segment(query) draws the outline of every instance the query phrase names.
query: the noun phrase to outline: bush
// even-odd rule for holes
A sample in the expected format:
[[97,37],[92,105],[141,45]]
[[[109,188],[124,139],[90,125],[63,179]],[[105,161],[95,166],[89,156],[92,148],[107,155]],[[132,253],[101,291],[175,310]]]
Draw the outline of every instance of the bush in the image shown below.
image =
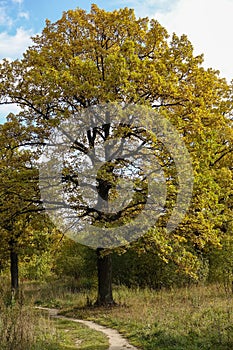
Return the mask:
[[53,270],[56,275],[61,279],[65,278],[70,285],[76,289],[85,288],[89,289],[96,285],[97,272],[96,263],[96,255],[95,251],[87,247],[81,245],[71,240],[65,239],[56,258],[54,262],[54,266]]
[[19,266],[20,276],[20,277],[31,280],[37,280],[42,281],[50,277],[52,273],[51,270],[53,265],[53,261],[54,259],[50,251],[46,251],[48,252],[44,252],[39,255],[35,254],[29,257],[25,256]]
[[209,278],[209,282],[217,282],[224,285],[225,291],[228,293],[233,293],[233,258],[232,260],[233,252],[233,238],[229,235],[223,239],[221,249],[216,249],[212,251],[209,255],[210,269]]
[[128,287],[148,287],[154,289],[168,288],[176,286],[180,287],[194,282],[194,280],[183,272],[179,272],[176,265],[172,262],[165,263],[155,252],[146,252],[139,255],[134,250],[128,250],[125,254],[121,255],[113,254],[113,281],[117,284],[122,284]]

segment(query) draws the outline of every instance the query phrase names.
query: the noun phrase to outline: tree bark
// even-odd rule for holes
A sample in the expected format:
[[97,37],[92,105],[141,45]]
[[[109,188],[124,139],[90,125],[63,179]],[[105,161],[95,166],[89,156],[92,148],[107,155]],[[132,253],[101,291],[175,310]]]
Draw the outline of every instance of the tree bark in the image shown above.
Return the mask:
[[16,294],[17,294],[19,287],[19,281],[18,262],[18,255],[15,250],[15,246],[13,242],[11,242],[10,245],[10,263],[11,281],[11,288],[13,293]]
[[98,248],[96,251],[97,255],[97,259],[98,279],[98,294],[97,299],[95,305],[98,306],[109,306],[114,305],[116,304],[114,300],[113,301],[112,288],[112,258],[111,254],[105,255],[107,256],[102,256],[101,253],[103,250],[103,248]]

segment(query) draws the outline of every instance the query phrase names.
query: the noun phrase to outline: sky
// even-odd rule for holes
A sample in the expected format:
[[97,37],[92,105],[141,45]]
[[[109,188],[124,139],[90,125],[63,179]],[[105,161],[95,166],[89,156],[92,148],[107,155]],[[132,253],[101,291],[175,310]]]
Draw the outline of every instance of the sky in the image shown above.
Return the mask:
[[[41,32],[45,25],[45,20],[48,19],[53,22],[57,20],[62,16],[62,12],[79,7],[89,11],[92,3],[95,2],[99,7],[109,11],[120,8],[125,7],[133,8],[137,16],[155,18],[167,29],[169,34],[175,33],[179,35],[186,34],[193,45],[195,54],[204,54],[204,67],[211,67],[220,71],[220,76],[225,77],[230,82],[233,77],[233,22],[232,18],[233,10],[233,0],[133,0],[97,0],[93,1],[81,0],[0,0],[0,60],[4,58],[14,59],[22,57],[22,54],[31,43],[31,37]],[[2,117],[10,112],[17,112],[16,106],[0,106],[0,117]]]

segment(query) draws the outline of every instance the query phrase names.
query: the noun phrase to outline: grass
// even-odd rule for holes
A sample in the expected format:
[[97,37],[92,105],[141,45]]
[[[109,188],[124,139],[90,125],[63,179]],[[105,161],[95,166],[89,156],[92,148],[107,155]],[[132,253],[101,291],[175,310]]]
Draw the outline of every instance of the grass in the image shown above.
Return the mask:
[[46,286],[37,291],[37,302],[43,303],[43,297],[45,306],[50,302],[61,308],[61,312],[67,316],[89,319],[106,326],[114,328],[128,338],[130,342],[141,349],[148,350],[227,350],[233,349],[233,299],[231,294],[226,293],[221,286],[213,285],[208,286],[192,286],[188,288],[175,289],[171,290],[152,291],[148,289],[141,290],[137,289],[132,290],[122,287],[115,287],[115,299],[120,305],[119,307],[105,308],[85,307],[88,295],[89,301],[95,301],[95,294],[92,292],[80,292],[75,294],[71,293],[66,289],[57,289],[55,294],[52,289],[46,295]]
[[89,327],[69,321],[60,319],[51,319],[40,311],[36,310],[29,297],[25,298],[21,294],[18,300],[14,300],[9,292],[9,286],[0,285],[0,350],[75,350],[78,348],[82,350],[104,350],[108,349],[108,340],[106,336],[100,332],[88,329]]
[[7,305],[1,302],[0,327],[0,346],[1,350],[38,350],[42,349],[49,350],[61,350],[64,348],[60,346],[63,340],[63,336],[62,332],[58,332],[51,322],[49,320],[42,317],[38,317],[32,308],[22,305],[17,302],[8,303]]
[[77,348],[81,350],[104,350],[108,349],[109,344],[107,338],[100,332],[95,331],[86,326],[71,321],[60,319],[53,319],[51,322],[56,330],[56,332],[59,336],[55,349],[62,350],[76,350]]

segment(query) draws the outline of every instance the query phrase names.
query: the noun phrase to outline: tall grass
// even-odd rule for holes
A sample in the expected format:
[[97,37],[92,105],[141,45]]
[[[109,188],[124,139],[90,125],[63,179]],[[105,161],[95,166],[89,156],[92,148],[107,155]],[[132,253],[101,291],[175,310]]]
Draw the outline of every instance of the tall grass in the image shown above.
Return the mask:
[[[106,308],[83,307],[85,302],[84,293],[67,295],[65,301],[57,295],[57,301],[65,314],[73,317],[90,319],[107,326],[115,328],[128,338],[130,342],[144,350],[233,350],[233,298],[232,294],[226,291],[224,286],[216,285],[194,285],[186,288],[177,288],[166,290],[155,291],[147,288],[143,289],[131,289],[121,286],[115,286],[114,290],[115,300],[119,303],[120,307]],[[94,294],[90,292],[90,298],[92,302]]]
[[17,299],[9,292],[10,288],[7,283],[0,283],[0,350],[54,350],[59,348],[55,347],[59,340],[57,332],[50,320],[38,315],[32,306],[25,304],[24,296],[21,292]]
[[[35,285],[29,284],[29,290],[24,290],[24,293],[20,293],[17,299],[9,293],[10,287],[0,283],[0,350],[73,350],[77,349],[77,343],[81,349],[104,350],[108,348],[108,340],[106,336],[100,332],[91,330],[86,326],[64,320],[54,319],[50,319],[48,314],[35,308],[35,300],[31,295],[35,296],[42,292],[41,286],[35,288]],[[51,285],[44,286],[43,293],[39,298],[47,296],[46,299],[52,298],[50,301],[53,307],[56,288],[51,288]],[[63,287],[57,290],[60,295],[61,300],[69,292]],[[28,293],[30,290],[32,293]]]
[[[28,284],[25,292],[28,300],[32,298],[34,303],[46,306],[55,306],[60,308],[62,312],[68,316],[93,320],[98,323],[117,329],[133,344],[139,348],[145,350],[233,350],[233,296],[231,290],[226,290],[223,285],[194,285],[184,288],[164,289],[157,291],[146,288],[138,288],[130,289],[123,286],[114,286],[114,298],[120,307],[106,308],[97,308],[92,306],[96,296],[96,290],[84,290],[75,292],[64,284],[56,280],[53,285],[39,284]],[[90,307],[85,307],[88,301]]]
[[23,307],[17,303],[11,306],[6,306],[4,303],[0,302],[0,344],[2,350],[22,350],[31,349],[35,341],[34,317],[31,312],[28,308]]

